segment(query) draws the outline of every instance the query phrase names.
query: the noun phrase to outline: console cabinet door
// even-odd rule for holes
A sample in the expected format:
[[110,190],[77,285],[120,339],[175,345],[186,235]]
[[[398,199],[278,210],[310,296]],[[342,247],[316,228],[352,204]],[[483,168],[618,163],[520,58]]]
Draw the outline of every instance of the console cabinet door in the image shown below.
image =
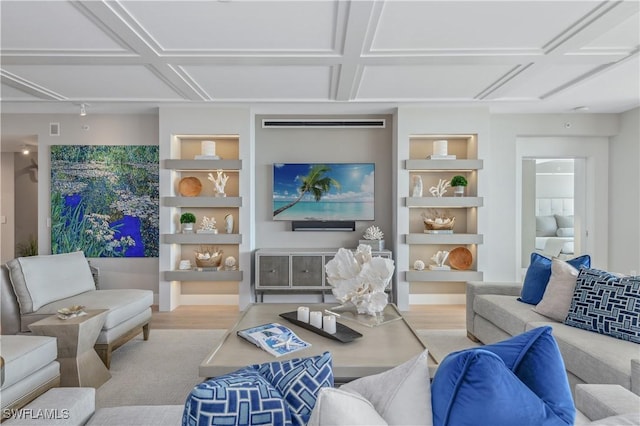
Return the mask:
[[292,287],[323,287],[323,258],[320,254],[316,256],[292,256]]
[[289,287],[289,256],[259,256],[259,276],[258,287]]

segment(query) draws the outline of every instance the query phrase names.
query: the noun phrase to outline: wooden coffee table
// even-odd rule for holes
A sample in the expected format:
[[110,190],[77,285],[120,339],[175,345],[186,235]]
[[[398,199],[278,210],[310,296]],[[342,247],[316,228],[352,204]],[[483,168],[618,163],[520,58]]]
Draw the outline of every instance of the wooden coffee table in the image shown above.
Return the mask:
[[[398,365],[424,351],[425,347],[417,334],[401,315],[395,305],[391,305],[401,319],[371,328],[352,321],[338,319],[339,322],[361,333],[364,336],[348,343],[342,343],[319,335],[294,324],[280,317],[280,313],[295,311],[300,304],[287,304],[262,303],[251,305],[241,314],[237,323],[224,336],[220,342],[199,366],[199,375],[204,378],[214,377],[234,371],[248,365],[318,355],[326,351],[332,352],[335,383],[345,383],[354,379],[383,372]],[[312,344],[311,347],[277,358],[235,334],[239,330],[270,322],[277,322],[290,328],[302,339]],[[313,311],[322,311],[337,306],[326,304],[306,305]]]
[[37,335],[57,337],[58,359],[61,371],[61,386],[70,387],[92,387],[97,388],[110,379],[111,375],[95,351],[94,346],[97,338],[104,323],[107,309],[100,310],[87,310],[87,315],[63,320],[53,315],[29,325],[30,330]]

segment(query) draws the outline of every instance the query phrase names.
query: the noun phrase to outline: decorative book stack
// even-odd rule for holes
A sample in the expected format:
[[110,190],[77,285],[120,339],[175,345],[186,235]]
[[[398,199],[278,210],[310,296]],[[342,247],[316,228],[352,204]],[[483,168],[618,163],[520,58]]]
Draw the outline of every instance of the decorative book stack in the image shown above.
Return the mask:
[[428,156],[428,159],[439,160],[455,160],[457,155],[452,155],[448,154],[448,140],[434,140],[433,143],[433,154]]

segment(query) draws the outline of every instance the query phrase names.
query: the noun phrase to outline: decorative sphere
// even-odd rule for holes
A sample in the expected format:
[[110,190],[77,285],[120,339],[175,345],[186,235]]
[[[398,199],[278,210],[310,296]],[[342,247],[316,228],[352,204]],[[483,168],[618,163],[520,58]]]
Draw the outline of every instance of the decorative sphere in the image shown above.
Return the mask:
[[420,271],[424,270],[425,266],[425,263],[421,260],[416,260],[414,263],[414,269]]

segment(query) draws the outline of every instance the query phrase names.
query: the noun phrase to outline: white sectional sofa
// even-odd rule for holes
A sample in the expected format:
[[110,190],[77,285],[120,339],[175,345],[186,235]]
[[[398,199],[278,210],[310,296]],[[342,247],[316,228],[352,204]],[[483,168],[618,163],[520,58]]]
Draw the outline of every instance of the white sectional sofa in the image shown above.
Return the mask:
[[555,321],[532,310],[532,305],[523,303],[517,300],[522,290],[522,283],[486,282],[467,282],[466,324],[468,334],[471,338],[486,344],[490,344],[543,325],[550,325],[563,357],[569,380],[572,390],[578,384],[617,384],[640,395],[640,345],[627,341],[566,325]]
[[108,309],[105,322],[94,347],[105,364],[109,368],[112,351],[138,334],[142,332],[146,341],[149,334],[149,324],[152,314],[153,294],[150,290],[129,289],[101,290],[97,289],[87,260],[82,252],[64,254],[37,256],[13,259],[1,268],[1,331],[3,335],[29,332],[29,324],[55,314],[58,309],[75,305],[81,305],[88,309]]
[[60,384],[60,364],[56,361],[57,355],[56,338],[44,336],[26,336],[6,335],[0,337],[0,347],[2,359],[2,377],[0,387],[1,408],[4,416],[5,411],[20,407],[50,389]]

